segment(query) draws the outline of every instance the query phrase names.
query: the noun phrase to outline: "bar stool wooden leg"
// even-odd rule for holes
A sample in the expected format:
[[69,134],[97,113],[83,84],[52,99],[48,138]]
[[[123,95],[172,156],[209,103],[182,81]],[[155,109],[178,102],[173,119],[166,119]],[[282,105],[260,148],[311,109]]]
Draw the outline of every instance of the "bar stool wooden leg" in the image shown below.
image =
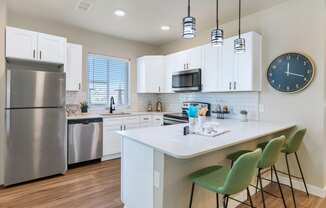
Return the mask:
[[294,207],[296,208],[297,206],[296,207],[296,202],[294,190],[292,180],[290,169],[288,159],[288,154],[285,154],[286,164],[289,178],[290,184],[292,195],[293,200],[294,204]]
[[305,179],[303,173],[300,162],[296,151],[295,154],[295,155],[297,162],[301,175],[303,181],[307,196],[309,197],[310,196],[308,191]]

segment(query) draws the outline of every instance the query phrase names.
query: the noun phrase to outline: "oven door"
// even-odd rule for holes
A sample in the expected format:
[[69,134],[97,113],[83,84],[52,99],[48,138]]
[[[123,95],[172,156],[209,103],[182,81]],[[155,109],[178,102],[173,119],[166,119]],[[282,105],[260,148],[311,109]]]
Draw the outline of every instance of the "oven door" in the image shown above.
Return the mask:
[[172,87],[173,91],[177,92],[194,91],[201,91],[201,69],[197,69],[193,70],[190,70],[177,72],[172,75]]

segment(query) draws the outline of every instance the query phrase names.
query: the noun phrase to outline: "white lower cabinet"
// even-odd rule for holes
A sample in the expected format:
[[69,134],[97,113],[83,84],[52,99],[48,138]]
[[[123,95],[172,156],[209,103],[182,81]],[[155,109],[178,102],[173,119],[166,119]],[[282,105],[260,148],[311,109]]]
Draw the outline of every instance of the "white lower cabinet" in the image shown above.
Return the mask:
[[115,118],[103,118],[103,154],[102,161],[119,158],[121,151],[121,136],[116,133],[117,131],[121,131],[140,128],[159,126],[163,126],[163,115],[144,115],[140,116],[135,116]]

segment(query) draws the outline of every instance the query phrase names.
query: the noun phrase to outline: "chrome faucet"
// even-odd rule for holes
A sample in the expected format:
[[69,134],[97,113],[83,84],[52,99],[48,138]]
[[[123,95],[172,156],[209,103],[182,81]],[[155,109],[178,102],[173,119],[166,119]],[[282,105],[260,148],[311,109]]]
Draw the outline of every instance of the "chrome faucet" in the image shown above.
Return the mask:
[[111,114],[116,110],[115,107],[115,103],[113,95],[110,100],[110,112]]

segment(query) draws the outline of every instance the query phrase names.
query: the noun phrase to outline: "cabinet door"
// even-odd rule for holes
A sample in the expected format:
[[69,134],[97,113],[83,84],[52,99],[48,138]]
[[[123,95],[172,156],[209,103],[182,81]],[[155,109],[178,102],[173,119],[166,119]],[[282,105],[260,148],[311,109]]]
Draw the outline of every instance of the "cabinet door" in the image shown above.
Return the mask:
[[81,45],[73,44],[69,43],[67,46],[67,63],[65,67],[66,77],[66,90],[69,91],[79,91],[81,90],[82,76],[83,54],[82,47]]
[[140,127],[144,128],[147,127],[151,127],[152,125],[152,116],[150,115],[143,115],[145,116],[140,116]]
[[20,29],[11,27],[7,27],[6,30],[6,57],[13,58],[29,60],[37,60],[37,33],[35,32]]
[[171,55],[174,56],[175,66],[174,72],[182,71],[187,69],[187,61],[188,63],[187,52],[185,51],[181,51],[183,52],[179,52]]
[[103,156],[118,154],[121,152],[121,136],[115,132],[122,130],[123,124],[123,119],[121,118],[111,118],[109,119],[104,119],[103,130]]
[[124,119],[124,130],[128,130],[133,129],[140,128],[140,119],[137,115],[136,117],[129,117]]
[[173,93],[172,86],[172,76],[175,71],[176,71],[177,67],[176,62],[176,58],[175,54],[170,54],[172,55],[167,55],[165,58],[165,75],[166,79],[165,84],[165,92],[168,93]]
[[164,91],[165,85],[165,73],[164,69],[165,67],[164,60],[164,56],[148,56],[140,58],[139,58],[137,62],[137,79],[138,77],[137,86],[137,92],[140,93],[160,93]]
[[261,70],[262,66],[261,61],[261,43],[262,39],[259,34],[252,32],[248,32],[250,33],[243,34],[243,38],[245,38],[246,42],[246,53],[237,54],[236,56],[237,62],[236,60],[237,65],[236,72],[236,84],[237,82],[236,91],[261,91]]
[[63,64],[66,62],[66,52],[67,48],[66,39],[61,37],[46,34],[40,33],[38,35],[38,59],[43,62],[45,62]]
[[191,49],[186,52],[187,56],[187,68],[190,69],[199,69],[203,68],[203,47],[197,47],[192,49]]
[[235,68],[237,65],[233,48],[234,39],[233,38],[229,38],[224,41],[223,50],[222,73],[221,90],[224,91],[232,91],[236,88],[234,86],[235,80]]
[[159,126],[163,126],[163,115],[154,115],[152,118],[152,126],[156,127]]
[[203,92],[217,92],[221,90],[222,80],[222,72],[223,62],[222,64],[223,58],[222,59],[223,52],[223,48],[221,47],[214,47],[210,44],[209,44],[205,46],[204,53],[204,66],[202,70],[202,76]]

